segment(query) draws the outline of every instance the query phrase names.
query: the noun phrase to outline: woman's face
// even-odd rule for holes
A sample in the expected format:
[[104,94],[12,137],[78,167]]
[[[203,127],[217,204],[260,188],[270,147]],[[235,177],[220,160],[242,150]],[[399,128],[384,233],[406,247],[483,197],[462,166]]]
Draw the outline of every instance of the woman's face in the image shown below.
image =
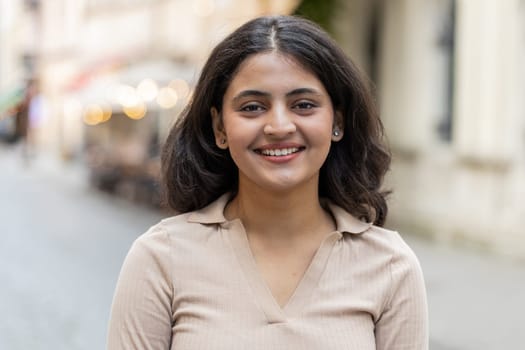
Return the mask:
[[334,137],[334,123],[336,118],[330,97],[319,79],[289,56],[274,52],[269,52],[248,57],[240,66],[224,95],[222,114],[212,108],[213,124],[217,146],[224,149],[228,149],[239,170],[239,191],[256,188],[276,192],[283,192],[297,189],[304,190],[306,185],[317,188],[320,169],[328,154],[332,141],[339,141],[342,137],[342,128],[338,128],[338,135]]

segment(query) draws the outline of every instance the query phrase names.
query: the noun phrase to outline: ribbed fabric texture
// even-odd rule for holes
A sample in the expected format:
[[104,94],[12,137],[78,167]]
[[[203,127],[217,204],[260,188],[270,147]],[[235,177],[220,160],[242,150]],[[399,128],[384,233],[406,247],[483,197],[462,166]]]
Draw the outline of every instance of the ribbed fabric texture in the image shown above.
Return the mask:
[[114,296],[108,335],[108,349],[154,349],[189,350],[202,349],[233,350],[314,349],[319,350],[366,349],[428,349],[428,329],[426,295],[422,274],[417,258],[397,233],[361,222],[340,208],[331,204],[326,205],[336,220],[337,230],[324,240],[288,303],[282,308],[278,305],[258,271],[242,225],[239,220],[227,221],[222,214],[228,198],[224,196],[203,210],[178,216],[164,220],[135,241],[124,262]]

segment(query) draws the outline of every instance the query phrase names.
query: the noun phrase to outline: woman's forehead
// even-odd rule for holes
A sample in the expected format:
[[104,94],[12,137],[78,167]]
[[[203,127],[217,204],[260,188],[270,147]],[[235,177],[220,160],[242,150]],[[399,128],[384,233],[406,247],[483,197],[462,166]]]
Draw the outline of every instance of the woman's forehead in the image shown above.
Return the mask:
[[298,58],[291,54],[282,52],[277,50],[273,50],[271,51],[266,51],[253,54],[248,56],[241,62],[237,68],[237,73],[242,70],[251,68],[255,65],[270,61],[275,62],[279,62],[283,64],[288,65],[298,70],[309,71]]
[[320,86],[324,89],[323,85],[316,75],[293,56],[289,54],[285,54],[275,51],[269,51],[248,56],[239,66],[229,85],[228,90],[240,88],[244,85],[264,85],[269,86],[276,85],[296,84],[299,82],[303,82],[308,85]]

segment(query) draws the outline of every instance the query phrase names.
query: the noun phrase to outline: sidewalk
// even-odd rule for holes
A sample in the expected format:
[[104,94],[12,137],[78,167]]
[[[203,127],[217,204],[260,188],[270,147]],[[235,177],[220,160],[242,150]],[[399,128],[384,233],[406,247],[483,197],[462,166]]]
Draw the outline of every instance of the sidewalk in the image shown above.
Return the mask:
[[[0,146],[0,220],[2,227],[0,234],[0,279],[5,283],[0,290],[0,349],[14,350],[19,349],[100,349],[104,347],[105,331],[114,285],[123,259],[131,243],[136,237],[161,218],[162,214],[148,208],[136,206],[114,197],[89,189],[86,183],[87,173],[80,163],[64,165],[57,158],[40,156],[26,167],[14,151]],[[431,350],[478,350],[525,349],[525,266],[496,256],[430,242],[415,235],[403,235],[419,257],[425,276],[429,300]]]
[[435,350],[482,350],[525,349],[525,266],[493,255],[488,255],[478,252],[429,242],[416,236],[405,236],[406,240],[419,257],[424,272],[429,303],[431,348]]

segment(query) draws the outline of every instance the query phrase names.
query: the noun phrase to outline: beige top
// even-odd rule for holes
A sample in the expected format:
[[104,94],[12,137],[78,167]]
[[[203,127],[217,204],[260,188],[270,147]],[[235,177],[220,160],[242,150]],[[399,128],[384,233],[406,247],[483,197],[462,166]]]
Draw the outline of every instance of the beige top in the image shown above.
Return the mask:
[[322,243],[294,293],[283,308],[278,305],[258,270],[243,227],[239,220],[227,221],[223,213],[228,198],[226,194],[204,209],[163,220],[135,241],[124,262],[115,293],[109,326],[108,349],[153,349],[190,350],[196,349],[235,350],[315,349],[319,350],[366,349],[428,349],[428,329],[426,296],[422,273],[416,256],[397,233],[359,221],[342,209],[332,204],[327,204],[336,222],[337,230],[328,236]]

